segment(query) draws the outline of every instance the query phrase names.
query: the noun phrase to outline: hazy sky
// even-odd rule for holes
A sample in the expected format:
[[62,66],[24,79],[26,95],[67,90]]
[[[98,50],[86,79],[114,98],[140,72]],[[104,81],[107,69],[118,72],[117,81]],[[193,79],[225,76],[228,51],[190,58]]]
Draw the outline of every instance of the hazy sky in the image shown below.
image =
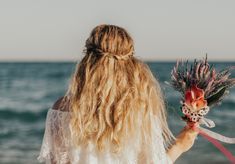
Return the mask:
[[119,25],[127,29],[134,39],[135,42],[136,56],[148,60],[152,59],[159,60],[164,60],[169,59],[174,60],[178,58],[188,58],[203,57],[207,52],[210,59],[217,60],[235,60],[235,0],[140,0],[75,0],[10,0],[0,0],[0,61],[5,60],[73,60],[81,58],[85,41],[93,27],[103,23]]

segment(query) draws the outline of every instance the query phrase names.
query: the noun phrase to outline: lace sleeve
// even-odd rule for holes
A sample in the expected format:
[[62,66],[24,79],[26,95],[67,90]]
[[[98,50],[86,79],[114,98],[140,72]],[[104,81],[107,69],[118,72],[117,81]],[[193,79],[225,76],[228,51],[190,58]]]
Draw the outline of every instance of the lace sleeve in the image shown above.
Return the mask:
[[47,164],[54,164],[52,163],[61,164],[66,164],[70,163],[69,150],[69,144],[68,135],[69,137],[68,129],[67,132],[68,126],[68,112],[64,112],[56,110],[50,109],[49,108],[47,115],[45,125],[45,130],[42,142],[40,153],[37,159],[38,159],[39,162],[44,162]]

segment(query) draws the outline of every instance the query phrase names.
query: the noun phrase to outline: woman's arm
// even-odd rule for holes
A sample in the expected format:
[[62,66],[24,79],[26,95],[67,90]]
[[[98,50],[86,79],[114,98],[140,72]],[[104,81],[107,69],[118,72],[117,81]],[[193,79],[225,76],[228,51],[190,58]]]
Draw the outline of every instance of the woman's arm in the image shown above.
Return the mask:
[[192,128],[192,126],[187,125],[181,132],[177,137],[175,144],[174,143],[171,147],[167,152],[168,157],[169,156],[173,163],[182,153],[183,153],[189,150],[193,145],[196,138],[198,134],[198,132],[194,131]]

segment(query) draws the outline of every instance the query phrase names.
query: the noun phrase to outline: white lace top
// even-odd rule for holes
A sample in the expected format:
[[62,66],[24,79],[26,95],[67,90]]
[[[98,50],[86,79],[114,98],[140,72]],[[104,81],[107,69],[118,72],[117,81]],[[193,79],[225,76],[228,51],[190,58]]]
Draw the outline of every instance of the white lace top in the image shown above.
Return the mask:
[[161,134],[161,130],[156,123],[155,130],[154,129],[156,138],[152,142],[152,147],[150,152],[152,152],[151,159],[145,160],[141,162],[138,158],[140,157],[134,147],[131,147],[132,144],[129,144],[128,148],[119,156],[113,156],[110,152],[102,153],[98,153],[94,151],[94,147],[91,143],[88,147],[81,146],[80,148],[73,148],[72,144],[70,144],[71,138],[70,140],[69,124],[68,126],[70,116],[68,112],[57,110],[50,108],[48,111],[45,126],[45,130],[40,152],[39,156],[37,158],[39,162],[44,162],[47,164],[92,164],[136,164],[140,163],[163,164],[172,164],[172,162],[166,153],[163,143],[163,139]]

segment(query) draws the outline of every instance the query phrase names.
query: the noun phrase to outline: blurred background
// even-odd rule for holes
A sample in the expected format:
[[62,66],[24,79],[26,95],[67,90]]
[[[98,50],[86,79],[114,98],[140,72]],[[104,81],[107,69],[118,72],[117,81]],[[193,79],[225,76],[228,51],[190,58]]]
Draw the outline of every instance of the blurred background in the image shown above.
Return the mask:
[[[166,98],[169,124],[175,135],[184,125],[179,116],[179,105],[180,95],[163,82],[170,80],[170,72],[174,65],[176,59],[187,59],[192,60],[196,58],[202,59],[207,52],[209,61],[214,64],[217,70],[230,66],[235,65],[235,50],[234,46],[235,40],[235,1],[203,0],[192,1],[187,0],[169,1],[152,0],[141,1],[127,0],[111,1],[106,0],[94,1],[88,0],[84,1],[37,0],[9,0],[0,2],[0,130],[0,164],[28,164],[38,163],[36,159],[39,153],[43,135],[47,111],[56,100],[65,93],[71,73],[74,71],[76,63],[80,61],[83,56],[83,48],[90,31],[98,24],[116,24],[128,30],[135,42],[136,57],[146,62],[154,74],[160,81]],[[199,163],[204,164],[225,164],[230,162],[213,145],[199,136],[193,148],[178,159],[175,164]],[[217,126],[212,130],[231,137],[235,137],[235,89],[232,89],[221,105],[215,108],[208,114],[208,118],[212,118]],[[235,155],[235,145],[223,145]],[[234,71],[231,76],[235,77]]]

